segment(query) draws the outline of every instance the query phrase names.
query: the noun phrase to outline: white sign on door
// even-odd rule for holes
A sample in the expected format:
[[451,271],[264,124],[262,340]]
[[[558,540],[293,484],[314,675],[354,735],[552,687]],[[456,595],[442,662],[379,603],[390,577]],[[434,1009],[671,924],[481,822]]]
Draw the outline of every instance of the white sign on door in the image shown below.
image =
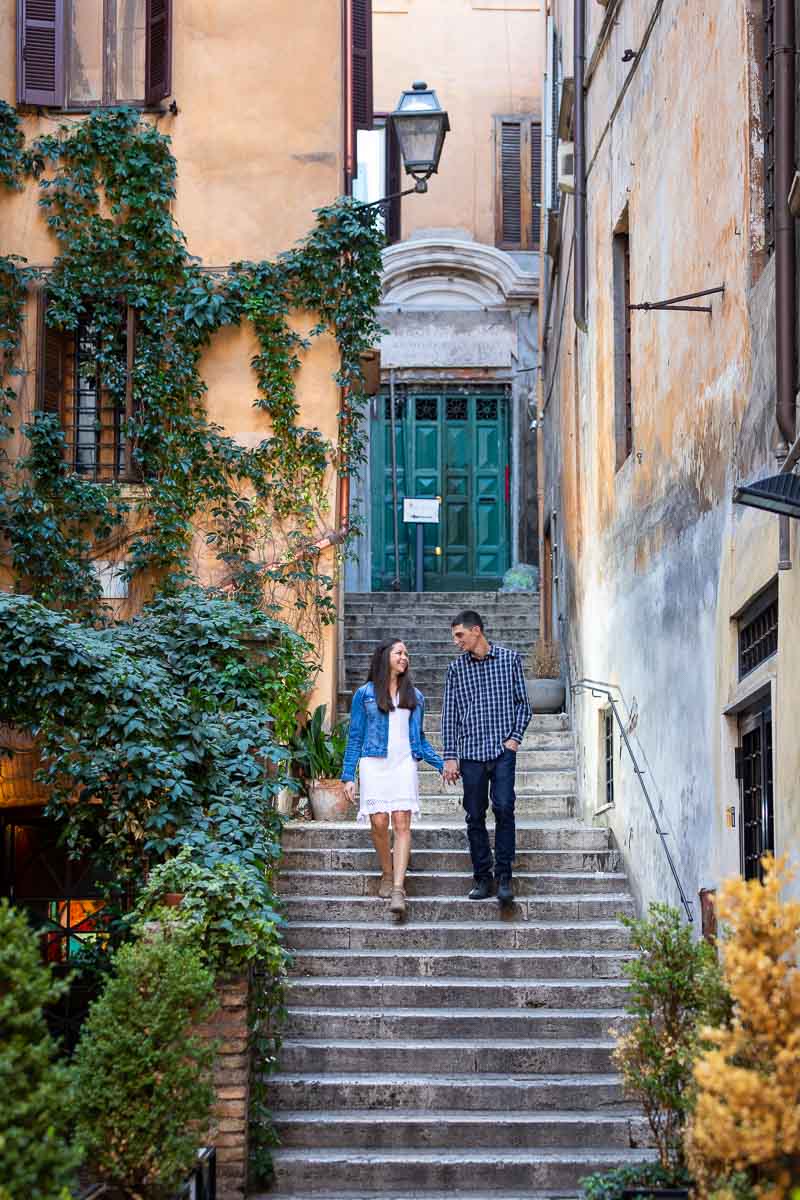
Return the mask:
[[438,498],[406,498],[403,502],[403,520],[407,523],[417,523],[426,524],[439,522],[439,514],[440,502]]

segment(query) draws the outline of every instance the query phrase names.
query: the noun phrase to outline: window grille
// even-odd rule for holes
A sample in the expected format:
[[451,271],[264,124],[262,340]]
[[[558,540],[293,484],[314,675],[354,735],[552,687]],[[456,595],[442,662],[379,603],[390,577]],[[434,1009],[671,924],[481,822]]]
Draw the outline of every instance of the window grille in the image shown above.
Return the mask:
[[614,720],[612,710],[607,710],[604,715],[604,747],[605,769],[605,804],[614,805]]
[[477,420],[485,420],[496,421],[498,414],[498,402],[496,398],[479,397],[476,401],[476,416]]
[[740,745],[737,751],[737,773],[740,783],[741,814],[740,818],[741,838],[741,859],[742,873],[745,879],[761,879],[763,874],[761,859],[763,854],[774,851],[774,811],[772,749],[772,720],[771,707],[767,704],[762,709],[743,716],[740,721]]
[[448,397],[446,401],[446,417],[448,421],[466,421],[468,418],[468,399],[465,395],[464,397]]
[[420,396],[415,398],[415,415],[417,421],[426,420],[436,421],[438,418],[438,397]]
[[739,677],[743,678],[763,662],[778,651],[778,591],[776,582],[760,597],[749,606],[739,619],[738,643],[739,647]]
[[[400,420],[404,417],[405,409],[405,397],[401,395],[395,394],[395,419]],[[391,421],[391,398],[387,395],[384,402],[384,406],[385,420]]]

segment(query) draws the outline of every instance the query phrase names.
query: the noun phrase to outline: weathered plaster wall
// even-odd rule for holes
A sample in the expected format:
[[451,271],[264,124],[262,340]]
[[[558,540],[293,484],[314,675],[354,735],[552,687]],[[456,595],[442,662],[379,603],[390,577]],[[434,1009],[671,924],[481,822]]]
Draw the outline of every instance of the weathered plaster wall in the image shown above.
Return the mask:
[[[269,258],[292,246],[313,224],[315,209],[333,200],[343,189],[343,137],[340,5],[334,0],[305,0],[301,21],[291,0],[271,0],[266,14],[254,23],[252,6],[241,0],[174,0],[173,91],[179,114],[151,118],[170,136],[179,167],[175,219],[187,236],[189,251],[216,268],[235,260]],[[250,363],[255,344],[246,330],[220,333],[202,359],[210,416],[244,444],[267,434],[269,422],[251,404],[257,390]],[[56,249],[36,206],[36,188],[28,187],[24,193],[1,196],[0,253],[21,253],[33,263],[48,265]],[[298,378],[299,421],[335,436],[338,393],[332,379],[335,359],[333,343],[322,339],[308,355]],[[16,0],[0,0],[0,96],[15,101]],[[324,664],[317,698],[330,701],[335,693],[335,640],[331,631],[325,633]],[[53,130],[60,114],[25,116],[26,137]],[[26,364],[34,366],[35,334],[31,312],[24,347]],[[29,411],[33,401],[29,380],[23,402]],[[335,504],[335,481],[331,480],[331,506]]]
[[[561,265],[551,308],[543,395],[547,474],[544,513],[557,509],[564,556],[559,580],[562,626],[573,682],[586,675],[618,685],[645,779],[689,897],[739,868],[738,830],[725,827],[724,808],[739,801],[732,763],[737,721],[724,712],[761,680],[738,684],[734,614],[776,575],[777,520],[730,504],[734,480],[773,472],[773,385],[772,267],[758,276],[764,257],[751,195],[754,98],[749,32],[744,0],[726,0],[720,5],[666,0],[614,120],[610,119],[631,66],[622,62],[624,49],[639,47],[656,6],[623,0],[587,95],[589,331],[576,334],[568,275],[573,201],[565,202]],[[725,296],[713,298],[713,315],[632,312],[633,454],[615,470],[612,233],[627,205],[631,251],[631,301],[651,301],[725,283]],[[797,849],[798,752],[788,729],[798,702],[798,676],[786,667],[798,654],[788,631],[799,615],[796,566],[780,580],[781,652],[762,670],[774,679],[777,847]],[[678,897],[629,762],[616,758],[614,809],[604,816],[622,847],[640,902]],[[603,803],[599,701],[583,694],[575,699],[581,808],[587,816]],[[570,6],[560,4],[567,74],[571,59]],[[588,5],[590,58],[604,14],[597,5]]]
[[376,113],[392,111],[402,91],[420,78],[436,89],[441,104],[449,113],[452,130],[446,139],[440,172],[431,180],[429,194],[403,200],[402,233],[407,238],[419,229],[458,228],[468,231],[478,241],[494,245],[494,161],[493,116],[540,112],[544,46],[540,0],[375,0],[373,20]]

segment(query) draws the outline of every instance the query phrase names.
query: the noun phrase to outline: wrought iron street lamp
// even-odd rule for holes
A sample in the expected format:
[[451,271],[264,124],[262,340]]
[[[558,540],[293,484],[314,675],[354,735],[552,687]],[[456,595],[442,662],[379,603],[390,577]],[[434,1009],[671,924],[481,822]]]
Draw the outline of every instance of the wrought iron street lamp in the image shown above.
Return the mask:
[[442,109],[435,92],[423,82],[415,82],[410,90],[403,91],[397,106],[388,119],[393,125],[403,160],[405,171],[416,180],[414,190],[423,192],[427,190],[427,181],[431,175],[437,172],[445,137],[450,128],[448,114]]
[[449,115],[442,109],[435,92],[423,82],[415,82],[410,90],[404,90],[396,108],[386,119],[392,124],[402,157],[405,172],[415,180],[414,186],[365,204],[364,208],[378,207],[398,198],[414,193],[425,193],[428,189],[428,180],[432,174],[437,173],[445,137],[450,130]]

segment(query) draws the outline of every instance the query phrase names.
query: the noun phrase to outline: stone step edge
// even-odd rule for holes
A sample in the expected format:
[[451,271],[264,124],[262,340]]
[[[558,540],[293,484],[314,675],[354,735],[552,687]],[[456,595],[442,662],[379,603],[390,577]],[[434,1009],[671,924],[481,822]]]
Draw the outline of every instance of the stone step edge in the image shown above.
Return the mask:
[[621,1084],[622,1076],[615,1073],[584,1072],[572,1073],[538,1073],[534,1075],[510,1076],[505,1073],[458,1074],[404,1074],[400,1082],[396,1073],[376,1072],[279,1072],[264,1076],[274,1083],[296,1083],[311,1086],[322,1083],[344,1086],[356,1086],[366,1083],[374,1085],[397,1085],[398,1083],[429,1087],[433,1079],[436,1084],[461,1087],[475,1086],[476,1078],[480,1079],[481,1086],[501,1086],[524,1090],[557,1084],[568,1086],[590,1086],[607,1087]]
[[[515,1109],[502,1112],[487,1110],[436,1109],[435,1117],[436,1123],[477,1125],[487,1121],[514,1124],[532,1123],[541,1125],[559,1122],[578,1125],[612,1121],[617,1122],[646,1119],[641,1111],[631,1106],[627,1108],[616,1108],[607,1112],[595,1109],[577,1110],[539,1110]],[[387,1110],[338,1108],[321,1110],[279,1110],[274,1115],[279,1123],[297,1122],[318,1125],[335,1125],[341,1120],[368,1125],[384,1125],[407,1124],[432,1118],[431,1109],[404,1109],[391,1113],[387,1121]]]
[[272,1152],[275,1163],[303,1162],[368,1164],[374,1166],[381,1162],[392,1163],[407,1161],[410,1165],[416,1161],[428,1163],[480,1163],[497,1159],[509,1162],[526,1163],[551,1162],[582,1163],[634,1163],[651,1160],[656,1152],[648,1149],[598,1148],[538,1148],[534,1150],[521,1150],[510,1148],[471,1150],[450,1150],[419,1148],[382,1149],[346,1148],[313,1148],[279,1149]]
[[625,1019],[628,1015],[625,1009],[582,1009],[493,1007],[485,1009],[457,1007],[448,1007],[445,1011],[441,1007],[429,1008],[416,1006],[412,1009],[400,1007],[382,1007],[376,1011],[361,1007],[341,1008],[326,1005],[296,1006],[290,1004],[286,1007],[287,1017],[292,1015],[344,1017],[351,1016],[372,1016],[378,1019],[386,1017],[405,1017],[412,1013],[414,1017],[434,1016],[440,1018],[464,1019],[484,1015],[498,1018],[528,1016],[547,1020],[556,1018],[568,1021],[585,1017],[591,1019]]
[[[506,1038],[492,1040],[490,1044],[493,1050],[570,1049],[576,1048],[587,1049],[612,1050],[617,1043],[614,1038],[574,1039]],[[380,1049],[419,1051],[438,1049],[462,1050],[466,1049],[483,1050],[487,1044],[483,1038],[447,1039],[438,1037],[409,1039],[381,1038]],[[282,1039],[282,1050],[292,1048],[336,1050],[365,1049],[376,1049],[375,1040],[371,1038],[348,1038],[325,1039],[314,1037],[288,1037]]]
[[[510,928],[553,930],[579,930],[589,932],[618,930],[622,927],[620,922],[613,920],[598,920],[587,918],[586,921],[550,921],[544,920],[521,922],[501,920],[494,921],[452,922],[423,921],[417,922],[406,921],[401,925],[390,924],[386,922],[366,922],[358,924],[358,931],[391,931],[401,928],[405,930],[418,931],[431,929],[468,931],[483,930],[498,931]],[[341,920],[331,921],[292,921],[289,929],[318,930],[341,929]]]
[[[373,1191],[329,1191],[321,1192],[315,1189],[313,1194],[307,1191],[298,1191],[271,1190],[267,1193],[258,1193],[248,1192],[248,1200],[454,1200],[453,1192],[433,1191],[414,1187],[412,1191],[405,1190]],[[569,1190],[527,1191],[525,1193],[493,1192],[489,1194],[484,1189],[479,1192],[466,1192],[459,1190],[457,1200],[575,1200],[576,1189]]]

